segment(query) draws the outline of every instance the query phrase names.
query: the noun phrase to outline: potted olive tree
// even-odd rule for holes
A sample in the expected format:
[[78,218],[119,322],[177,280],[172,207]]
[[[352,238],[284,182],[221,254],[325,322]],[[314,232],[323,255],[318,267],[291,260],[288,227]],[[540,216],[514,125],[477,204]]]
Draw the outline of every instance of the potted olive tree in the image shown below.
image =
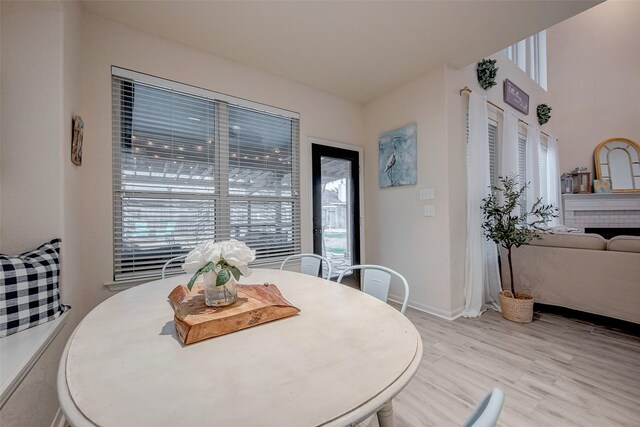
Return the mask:
[[521,209],[525,202],[524,195],[528,185],[520,186],[515,175],[511,177],[499,177],[500,185],[492,188],[491,195],[483,200],[482,208],[484,219],[482,227],[487,238],[506,249],[510,278],[511,290],[499,292],[503,318],[520,323],[528,323],[532,321],[533,315],[533,296],[525,291],[515,292],[512,259],[512,249],[528,244],[532,239],[541,239],[539,233],[543,230],[543,226],[552,218],[557,217],[557,209],[552,205],[545,205],[539,197],[528,212]]

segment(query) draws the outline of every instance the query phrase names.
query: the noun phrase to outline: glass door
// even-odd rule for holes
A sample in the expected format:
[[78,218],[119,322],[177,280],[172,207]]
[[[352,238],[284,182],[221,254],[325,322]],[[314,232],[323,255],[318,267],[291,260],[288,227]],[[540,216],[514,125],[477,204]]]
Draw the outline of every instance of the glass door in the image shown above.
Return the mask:
[[314,253],[327,257],[332,267],[332,277],[336,278],[349,266],[360,263],[360,226],[359,222],[360,214],[359,209],[360,203],[359,196],[359,153],[356,151],[316,144],[312,144],[313,213],[313,231]]

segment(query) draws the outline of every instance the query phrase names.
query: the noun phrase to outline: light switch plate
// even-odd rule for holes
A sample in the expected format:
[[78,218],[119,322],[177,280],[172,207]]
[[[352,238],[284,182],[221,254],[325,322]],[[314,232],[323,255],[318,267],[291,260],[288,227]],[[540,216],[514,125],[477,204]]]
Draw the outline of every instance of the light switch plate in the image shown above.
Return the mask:
[[420,189],[420,200],[433,200],[434,198],[434,190],[435,189],[431,188]]
[[435,215],[435,206],[433,205],[425,205],[424,208],[424,216],[427,217],[434,217]]

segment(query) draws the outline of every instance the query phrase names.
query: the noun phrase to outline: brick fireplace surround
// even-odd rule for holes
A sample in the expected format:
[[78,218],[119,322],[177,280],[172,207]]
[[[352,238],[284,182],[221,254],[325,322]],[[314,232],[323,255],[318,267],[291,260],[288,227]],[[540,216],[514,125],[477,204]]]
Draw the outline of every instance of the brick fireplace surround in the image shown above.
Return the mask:
[[587,229],[619,229],[611,234],[636,234],[640,226],[640,193],[611,193],[607,194],[562,194],[563,204],[564,224],[568,227],[578,228],[583,231]]

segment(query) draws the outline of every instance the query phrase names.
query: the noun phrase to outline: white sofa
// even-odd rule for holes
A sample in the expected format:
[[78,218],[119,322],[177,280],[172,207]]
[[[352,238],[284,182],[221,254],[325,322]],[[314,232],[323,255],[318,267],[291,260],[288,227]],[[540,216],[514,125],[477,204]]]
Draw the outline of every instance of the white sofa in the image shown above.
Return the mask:
[[[578,310],[623,320],[640,324],[640,237],[630,236],[618,236],[608,241],[597,234],[571,233],[545,233],[542,240],[535,240],[528,245],[513,250],[514,278],[516,290],[529,289],[533,294],[536,302]],[[509,289],[510,281],[506,256],[502,256],[503,289]]]

